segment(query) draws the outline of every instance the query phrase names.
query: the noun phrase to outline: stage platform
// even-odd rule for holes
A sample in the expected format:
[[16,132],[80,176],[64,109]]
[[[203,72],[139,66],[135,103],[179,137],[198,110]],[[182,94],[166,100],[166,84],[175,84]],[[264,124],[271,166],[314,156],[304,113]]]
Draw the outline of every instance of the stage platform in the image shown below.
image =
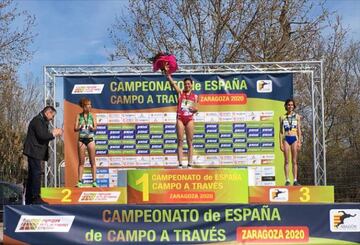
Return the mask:
[[4,220],[4,244],[93,244],[111,244],[115,242],[137,244],[320,244],[358,244],[360,240],[360,204],[342,204],[334,203],[334,188],[330,186],[248,186],[248,182],[246,169],[168,169],[128,170],[120,187],[92,188],[79,188],[71,187],[42,189],[42,198],[51,204],[49,205],[6,206]]

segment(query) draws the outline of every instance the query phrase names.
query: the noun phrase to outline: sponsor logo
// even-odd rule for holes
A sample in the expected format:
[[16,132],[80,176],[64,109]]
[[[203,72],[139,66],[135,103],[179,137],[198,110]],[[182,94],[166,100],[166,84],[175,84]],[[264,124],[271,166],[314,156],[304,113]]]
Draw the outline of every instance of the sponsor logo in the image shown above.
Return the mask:
[[288,200],[289,195],[288,194],[288,189],[284,188],[270,188],[269,191],[269,198],[270,202],[287,202]]
[[72,94],[101,94],[104,86],[104,84],[75,84],[73,90],[72,89]]
[[117,202],[117,201],[119,198],[121,193],[118,191],[111,191],[105,192],[107,191],[103,191],[101,192],[82,192],[81,196],[80,196],[78,201],[81,202],[91,202],[89,203],[98,202]]
[[149,125],[145,124],[143,125],[136,125],[136,130],[149,130]]
[[196,148],[205,148],[205,144],[199,144],[201,143],[197,144],[193,144],[193,147]]
[[271,93],[272,91],[272,80],[257,80],[256,86],[257,88],[257,92],[260,93]]
[[218,136],[221,138],[231,138],[234,136],[230,133],[222,133]]
[[172,124],[164,124],[163,128],[164,126],[164,129],[176,129],[176,125]]
[[150,147],[150,149],[163,149],[163,144],[151,144]]
[[164,154],[175,154],[177,150],[175,149],[164,149]]
[[74,220],[75,216],[41,216],[25,215],[21,215],[20,219],[17,225],[15,232],[69,232],[70,229]]
[[245,148],[234,148],[233,151],[235,153],[243,153],[247,152],[247,149]]
[[331,209],[330,212],[330,230],[333,232],[360,232],[360,209]]
[[207,148],[206,150],[205,148],[205,153],[218,153],[219,151],[219,149],[215,148]]
[[164,142],[166,144],[176,144],[177,143],[177,139],[165,139]]
[[206,129],[205,132],[208,133],[218,133],[218,129]]
[[150,150],[148,149],[137,149],[136,152],[136,154],[149,154],[150,152]]

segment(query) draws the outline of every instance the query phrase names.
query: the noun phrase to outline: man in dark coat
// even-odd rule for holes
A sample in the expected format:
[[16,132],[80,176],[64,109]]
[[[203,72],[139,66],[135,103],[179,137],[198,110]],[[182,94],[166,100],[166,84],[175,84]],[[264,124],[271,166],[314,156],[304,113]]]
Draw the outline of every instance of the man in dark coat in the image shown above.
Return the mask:
[[41,199],[40,195],[41,181],[41,165],[42,161],[47,161],[49,156],[48,146],[50,140],[52,140],[56,137],[62,135],[62,129],[56,128],[50,131],[49,126],[49,122],[55,117],[56,111],[54,107],[50,106],[46,106],[39,114],[32,119],[28,127],[28,130],[24,145],[23,154],[27,156],[28,160],[28,177],[26,186],[25,203],[28,204],[45,204],[45,202]]

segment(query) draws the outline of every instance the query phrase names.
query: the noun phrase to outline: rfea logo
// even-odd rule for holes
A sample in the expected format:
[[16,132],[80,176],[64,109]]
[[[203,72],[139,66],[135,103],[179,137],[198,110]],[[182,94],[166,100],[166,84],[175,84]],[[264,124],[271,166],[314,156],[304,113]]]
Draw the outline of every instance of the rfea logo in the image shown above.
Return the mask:
[[89,203],[95,202],[93,203],[100,202],[117,202],[120,196],[120,191],[112,191],[94,192],[86,192],[84,191],[79,198],[78,202],[91,202]]
[[72,89],[72,94],[101,94],[104,86],[104,84],[75,84],[73,90]]
[[288,199],[289,194],[288,193],[288,189],[284,188],[270,188],[269,191],[269,198],[270,202],[288,202],[289,197]]
[[260,93],[271,93],[272,91],[272,80],[257,80],[256,86],[257,88],[257,92]]
[[22,215],[17,225],[15,232],[69,232],[70,229],[74,220],[75,216],[38,216],[26,215]]

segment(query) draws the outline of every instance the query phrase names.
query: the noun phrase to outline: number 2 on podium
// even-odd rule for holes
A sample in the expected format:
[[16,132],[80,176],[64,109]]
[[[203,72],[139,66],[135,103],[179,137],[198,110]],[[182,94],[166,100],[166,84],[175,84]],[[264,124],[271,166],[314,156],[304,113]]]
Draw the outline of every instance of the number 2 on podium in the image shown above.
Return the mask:
[[72,202],[71,198],[69,197],[71,197],[71,193],[72,193],[70,189],[64,189],[60,192],[63,194],[65,194],[65,195],[61,200],[61,202]]
[[149,201],[149,175],[150,174],[146,173],[144,174],[143,174],[141,178],[140,178],[136,181],[136,185],[138,185],[142,184],[142,197],[143,201]]

